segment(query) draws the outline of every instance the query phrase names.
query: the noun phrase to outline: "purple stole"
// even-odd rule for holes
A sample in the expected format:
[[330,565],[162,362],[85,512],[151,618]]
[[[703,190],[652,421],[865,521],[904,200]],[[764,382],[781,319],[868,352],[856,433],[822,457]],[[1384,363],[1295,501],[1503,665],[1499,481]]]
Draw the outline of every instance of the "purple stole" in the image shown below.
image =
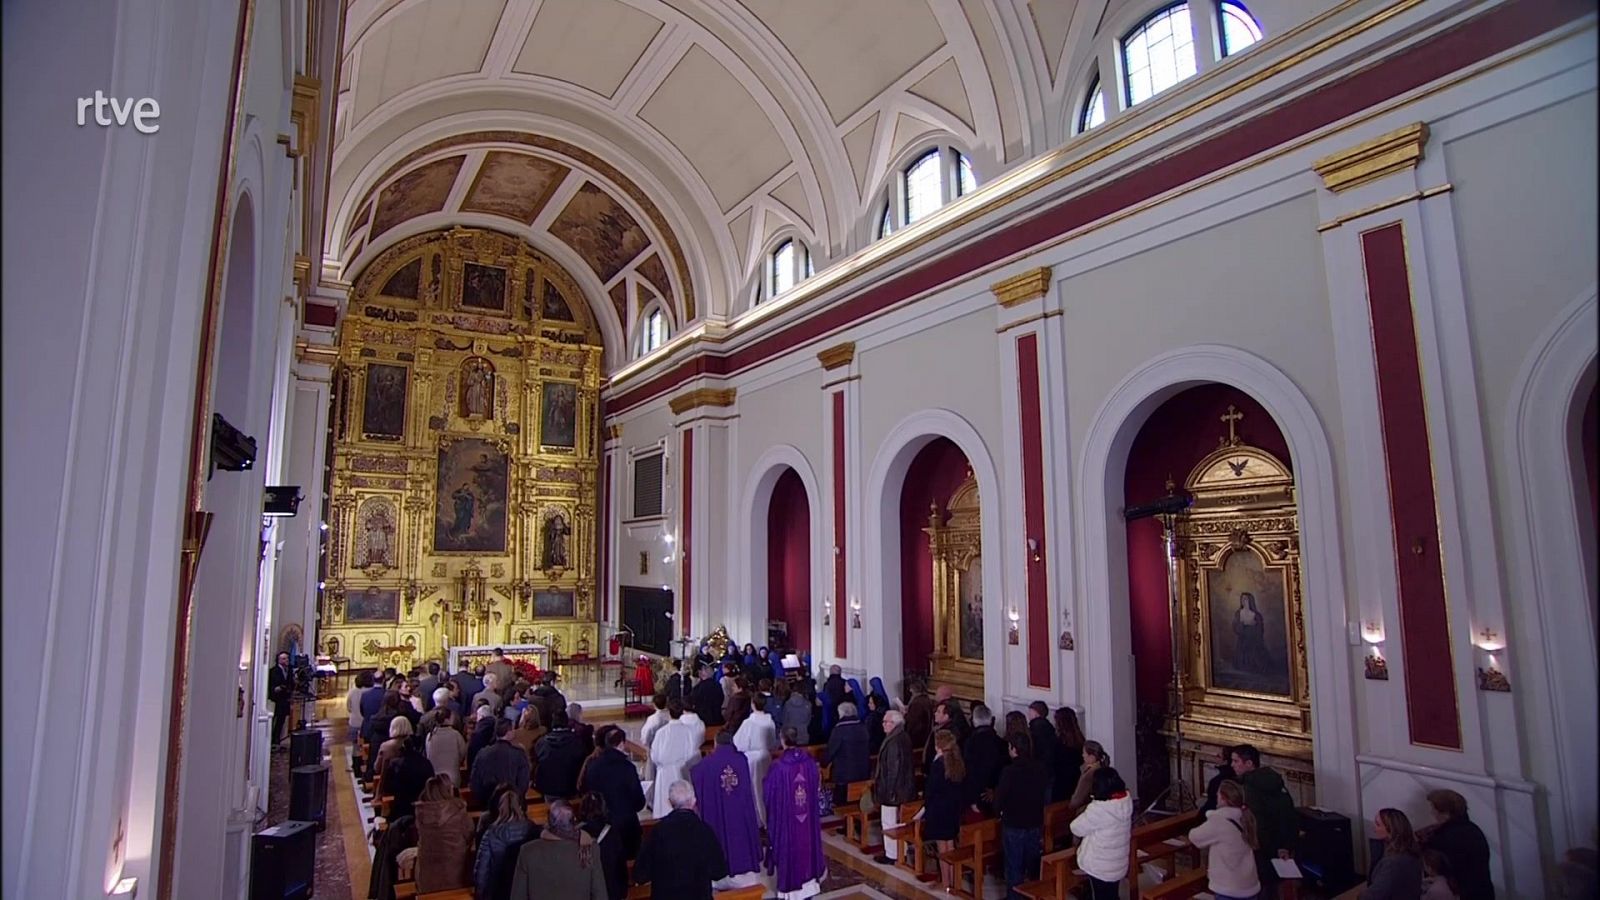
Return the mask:
[[754,786],[747,758],[731,745],[718,747],[712,754],[702,759],[691,771],[691,782],[695,790],[697,812],[717,836],[732,875],[758,871],[760,866],[759,826],[756,819]]
[[798,891],[808,881],[822,878],[826,870],[823,848],[818,800],[820,793],[819,767],[815,760],[803,750],[789,749],[773,764],[765,778],[763,796],[767,813],[768,840],[766,865],[769,872],[776,870],[778,892]]

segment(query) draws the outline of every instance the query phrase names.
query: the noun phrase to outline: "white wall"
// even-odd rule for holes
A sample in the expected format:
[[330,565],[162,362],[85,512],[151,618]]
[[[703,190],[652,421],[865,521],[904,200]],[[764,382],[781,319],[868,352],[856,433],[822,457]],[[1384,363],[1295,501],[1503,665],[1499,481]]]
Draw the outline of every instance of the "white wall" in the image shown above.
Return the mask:
[[[121,876],[137,876],[143,893],[155,896],[166,765],[179,554],[202,303],[205,296],[238,6],[182,0],[86,4],[18,0],[5,8],[5,339],[5,552],[16,564],[5,567],[6,602],[5,676],[37,698],[15,717],[5,768],[3,885],[6,896],[99,897]],[[241,419],[265,462],[282,353],[279,312],[287,267],[283,238],[290,208],[288,173],[274,136],[289,129],[279,6],[259,10],[246,111],[255,127],[238,157],[237,178],[253,196],[251,306],[256,341],[236,377],[245,387]],[[225,697],[225,716],[191,710],[185,753],[217,767],[219,777],[184,784],[182,833],[220,837],[231,828],[234,852],[255,818],[246,766],[250,715],[234,718],[241,652],[249,662],[257,602],[254,590],[260,470],[234,504],[236,545],[208,548],[206,563],[240,573],[233,591],[196,602],[225,605],[216,640],[191,659],[190,684]],[[153,97],[161,106],[158,133],[75,124],[75,99],[98,88],[115,97]],[[174,897],[239,895],[221,874],[247,871],[238,853],[225,860],[221,844],[179,859]]]
[[[1293,443],[1300,490],[1320,797],[1364,823],[1374,802],[1397,803],[1419,815],[1423,790],[1446,785],[1467,793],[1494,846],[1497,878],[1507,896],[1542,896],[1546,869],[1593,813],[1568,809],[1561,797],[1573,776],[1546,744],[1571,737],[1554,722],[1580,706],[1593,722],[1593,678],[1559,706],[1537,645],[1536,598],[1511,579],[1521,571],[1561,578],[1511,537],[1525,532],[1526,478],[1511,470],[1518,390],[1557,325],[1593,307],[1596,273],[1594,48],[1579,35],[1403,102],[1130,213],[816,341],[726,380],[739,389],[736,464],[727,475],[730,491],[745,489],[757,460],[793,445],[814,465],[822,494],[832,494],[818,350],[849,339],[857,343],[859,427],[851,438],[862,462],[859,491],[896,426],[946,409],[970,423],[1003,479],[1017,463],[1017,420],[989,283],[1032,266],[1050,265],[1063,314],[1043,324],[1065,347],[1063,400],[1045,416],[1065,418],[1067,453],[1047,463],[1074,481],[1048,498],[1051,518],[1095,530],[1121,505],[1120,478],[1089,502],[1083,482],[1106,474],[1081,470],[1097,428],[1136,428],[1150,407],[1127,406],[1123,422],[1102,420],[1131,382],[1162,385],[1161,359],[1192,373],[1208,354],[1267,405]],[[1369,611],[1386,617],[1391,638],[1398,636],[1394,592],[1369,574],[1392,564],[1392,543],[1368,522],[1387,521],[1385,488],[1370,477],[1363,442],[1376,426],[1375,401],[1351,374],[1372,369],[1371,350],[1337,329],[1366,316],[1359,258],[1330,213],[1400,193],[1396,180],[1335,202],[1310,167],[1317,158],[1415,120],[1434,127],[1415,190],[1449,182],[1450,191],[1394,207],[1406,219],[1428,368],[1429,420],[1441,494],[1452,499],[1441,521],[1447,544],[1474,559],[1452,563],[1450,645],[1461,684],[1471,686],[1472,623],[1494,615],[1504,593],[1514,693],[1495,696],[1457,686],[1466,747],[1456,755],[1409,746],[1402,660],[1394,659],[1390,682],[1365,681],[1346,626]],[[1110,695],[1090,658],[1126,636],[1090,614],[1125,600],[1105,578],[1107,545],[1079,536],[1077,555],[1059,547],[1053,560],[1076,622],[1078,651],[1060,653],[1052,698],[1090,711],[1090,722],[1105,722]],[[1006,597],[1023,585],[1021,511],[1000,510]],[[628,442],[645,442],[670,427],[665,398],[626,413]],[[1567,368],[1593,373],[1594,338],[1567,328]],[[763,555],[737,526],[725,551],[730,572]],[[867,592],[868,618],[892,629],[900,598]],[[847,527],[856,535],[878,526],[870,496],[852,505]],[[1003,691],[1023,684],[1024,655],[1000,650]],[[1483,453],[1493,501],[1479,502],[1474,473]],[[959,229],[924,255],[943,254],[973,233]],[[1536,524],[1571,531],[1571,509]],[[1067,177],[1054,192],[1070,195],[1080,184]],[[1498,533],[1484,552],[1473,534]],[[1565,410],[1571,392],[1549,400]]]

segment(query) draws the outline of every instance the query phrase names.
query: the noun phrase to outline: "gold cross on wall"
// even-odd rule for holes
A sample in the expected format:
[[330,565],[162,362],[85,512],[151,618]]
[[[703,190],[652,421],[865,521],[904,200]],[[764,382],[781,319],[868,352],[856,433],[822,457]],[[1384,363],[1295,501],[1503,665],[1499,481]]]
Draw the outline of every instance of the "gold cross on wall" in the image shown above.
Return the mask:
[[1486,626],[1479,634],[1484,645],[1494,645],[1498,636],[1496,632]]
[[1224,422],[1228,428],[1228,436],[1227,440],[1229,445],[1233,445],[1239,442],[1235,430],[1236,423],[1243,419],[1243,414],[1237,411],[1235,406],[1230,404],[1227,413],[1220,417],[1220,421]]

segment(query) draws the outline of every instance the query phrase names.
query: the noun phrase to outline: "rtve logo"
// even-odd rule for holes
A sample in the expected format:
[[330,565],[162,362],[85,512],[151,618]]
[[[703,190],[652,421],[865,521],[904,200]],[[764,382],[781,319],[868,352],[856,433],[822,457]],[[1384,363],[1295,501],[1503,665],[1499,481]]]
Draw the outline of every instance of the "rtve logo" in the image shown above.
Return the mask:
[[[103,127],[127,125],[131,116],[133,127],[144,135],[158,132],[160,125],[155,121],[160,115],[159,104],[154,99],[148,98],[120,100],[115,98],[107,98],[101,90],[96,90],[93,98],[83,97],[77,99],[76,123],[81,127],[87,125],[86,112],[92,106],[94,122]],[[107,106],[111,110],[108,117]]]

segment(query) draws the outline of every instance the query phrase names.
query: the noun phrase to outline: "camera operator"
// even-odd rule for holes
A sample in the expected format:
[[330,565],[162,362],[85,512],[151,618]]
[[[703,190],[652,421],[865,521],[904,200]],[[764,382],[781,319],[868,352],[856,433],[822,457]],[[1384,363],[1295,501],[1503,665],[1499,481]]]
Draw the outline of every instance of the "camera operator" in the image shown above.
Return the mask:
[[278,750],[284,728],[291,713],[295,692],[297,677],[290,664],[290,654],[286,651],[277,653],[276,664],[269,672],[268,685],[268,697],[273,703],[272,744],[274,751]]

